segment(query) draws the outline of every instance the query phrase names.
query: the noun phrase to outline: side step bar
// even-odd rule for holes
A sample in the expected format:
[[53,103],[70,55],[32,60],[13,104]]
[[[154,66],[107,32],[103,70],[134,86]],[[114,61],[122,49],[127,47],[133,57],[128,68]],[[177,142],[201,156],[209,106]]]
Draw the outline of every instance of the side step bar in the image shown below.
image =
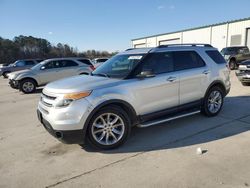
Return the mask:
[[157,119],[154,121],[146,122],[138,125],[136,126],[142,128],[151,126],[166,122],[170,121],[184,117],[189,116],[200,113],[200,110],[196,110],[198,111],[195,111],[179,115],[171,117],[165,118],[167,119]]

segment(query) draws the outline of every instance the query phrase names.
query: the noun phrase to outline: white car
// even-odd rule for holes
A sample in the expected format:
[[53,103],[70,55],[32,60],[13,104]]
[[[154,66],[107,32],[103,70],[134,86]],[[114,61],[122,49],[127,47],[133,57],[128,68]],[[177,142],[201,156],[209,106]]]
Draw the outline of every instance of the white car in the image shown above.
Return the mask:
[[50,82],[67,77],[83,74],[87,75],[88,74],[94,70],[94,67],[89,59],[81,58],[56,58],[52,59],[49,59],[41,62],[30,69],[15,72],[8,74],[9,78],[9,83],[12,88],[18,88],[24,93],[31,93],[35,91],[37,87],[45,85]]

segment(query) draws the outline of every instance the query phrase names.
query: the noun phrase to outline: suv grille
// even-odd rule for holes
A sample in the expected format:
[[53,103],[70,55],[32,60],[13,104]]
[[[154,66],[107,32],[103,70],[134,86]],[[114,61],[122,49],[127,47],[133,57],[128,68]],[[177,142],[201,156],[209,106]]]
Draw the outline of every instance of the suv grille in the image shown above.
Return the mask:
[[54,102],[55,101],[57,97],[47,95],[43,93],[42,92],[40,100],[43,105],[47,107],[52,107]]
[[42,97],[46,98],[50,100],[55,100],[56,98],[57,97],[49,96],[47,95],[42,92]]

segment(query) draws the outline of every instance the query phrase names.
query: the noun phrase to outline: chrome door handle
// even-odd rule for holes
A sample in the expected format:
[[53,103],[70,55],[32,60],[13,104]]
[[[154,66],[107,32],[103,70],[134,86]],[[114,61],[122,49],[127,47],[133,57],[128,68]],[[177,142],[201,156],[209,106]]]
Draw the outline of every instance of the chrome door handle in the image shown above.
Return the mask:
[[205,74],[206,75],[210,73],[210,71],[209,70],[205,70],[205,72],[204,70],[202,74]]
[[167,81],[172,82],[176,80],[178,78],[170,76],[171,77],[167,78]]

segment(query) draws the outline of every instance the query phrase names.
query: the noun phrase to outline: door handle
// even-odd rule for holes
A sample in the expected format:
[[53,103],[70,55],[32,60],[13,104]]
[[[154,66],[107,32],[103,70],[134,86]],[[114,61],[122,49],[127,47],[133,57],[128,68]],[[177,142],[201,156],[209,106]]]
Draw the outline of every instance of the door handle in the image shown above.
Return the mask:
[[171,77],[167,78],[167,81],[172,82],[176,80],[177,78],[178,77],[169,76]]
[[209,70],[205,70],[201,73],[206,75],[210,73],[210,71]]

